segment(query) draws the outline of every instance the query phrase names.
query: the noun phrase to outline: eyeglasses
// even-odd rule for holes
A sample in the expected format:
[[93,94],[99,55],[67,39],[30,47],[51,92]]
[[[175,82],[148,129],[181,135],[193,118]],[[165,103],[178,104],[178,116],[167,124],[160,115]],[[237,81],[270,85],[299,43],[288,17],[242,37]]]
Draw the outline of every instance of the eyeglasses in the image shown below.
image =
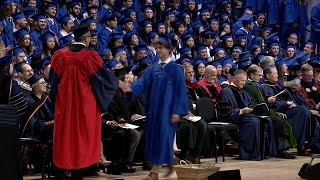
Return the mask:
[[38,83],[40,84],[44,85],[42,84],[47,84],[47,82],[43,81]]

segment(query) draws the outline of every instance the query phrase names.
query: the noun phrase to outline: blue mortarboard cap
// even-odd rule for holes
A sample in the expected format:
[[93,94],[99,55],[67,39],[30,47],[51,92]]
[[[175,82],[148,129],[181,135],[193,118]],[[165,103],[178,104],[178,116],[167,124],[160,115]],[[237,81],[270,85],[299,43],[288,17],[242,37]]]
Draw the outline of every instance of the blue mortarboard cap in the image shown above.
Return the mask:
[[200,63],[203,63],[206,67],[207,62],[206,64],[206,60],[204,60],[204,59],[200,57],[201,58],[199,58],[195,61],[193,62],[193,66],[197,67]]
[[289,58],[285,60],[286,64],[288,67],[289,69],[290,67],[290,69],[294,67],[299,66],[299,64],[296,59],[295,57],[293,58]]
[[228,24],[230,27],[230,23],[227,21],[221,21],[219,24],[220,29],[222,29],[226,27]]
[[3,68],[12,63],[12,56],[11,55],[7,55],[0,58],[0,68]]
[[104,60],[104,61],[106,65],[110,70],[118,64],[119,64],[119,61],[114,59],[107,59],[109,60]]
[[288,48],[294,48],[295,50],[295,45],[291,43],[288,43],[285,47],[286,51]]
[[152,39],[157,36],[157,33],[154,31],[150,31],[152,32],[149,32],[146,36],[147,41],[150,42],[151,40]]
[[225,34],[219,38],[223,41],[225,41],[230,38],[233,38],[231,33],[227,33],[229,34]]
[[199,22],[197,22],[192,25],[192,29],[195,31],[197,31],[202,27],[204,26],[198,21]]
[[112,11],[112,14],[119,19],[120,17],[121,19],[122,15],[121,10],[120,10],[116,8],[115,7]]
[[70,33],[69,35],[62,37],[59,39],[60,45],[62,45],[62,46],[67,44],[71,41],[75,39],[74,38]]
[[310,39],[304,44],[310,44],[312,47],[313,49],[315,46],[315,44],[317,44],[314,40]]
[[101,21],[104,22],[108,21],[112,19],[112,17],[113,17],[115,16],[111,13],[108,12],[104,14]]
[[250,51],[252,52],[256,50],[256,49],[261,47],[259,46],[261,45],[255,43],[251,44],[251,46],[249,48]]
[[148,19],[144,19],[146,20],[139,21],[138,24],[141,29],[142,29],[148,25],[149,24],[151,24],[151,21]]
[[112,33],[111,35],[111,39],[123,39],[124,35],[123,33]]
[[37,74],[35,74],[33,75],[27,80],[28,82],[31,86],[37,82],[41,79],[43,78],[39,75]]
[[210,65],[216,66],[214,67],[222,66],[221,62],[219,61],[221,60],[215,60],[208,63]]
[[217,7],[218,6],[220,7],[227,4],[231,4],[230,0],[222,0],[218,1]]
[[123,40],[126,45],[130,40],[131,37],[135,34],[137,34],[133,31],[127,31],[125,35],[123,36]]
[[42,13],[38,13],[30,17],[34,20],[37,21],[41,19],[46,19],[44,14]]
[[279,46],[280,46],[280,42],[278,41],[270,41],[272,42],[268,42],[268,47]]
[[137,45],[139,46],[135,46],[134,49],[135,53],[142,51],[147,51],[147,46],[143,45]]
[[111,49],[113,56],[116,56],[119,52],[124,51],[125,51],[124,46],[118,46],[120,47],[115,47]]
[[229,15],[227,12],[223,11],[219,14],[219,17],[221,20],[225,18],[223,17],[228,17]]
[[196,51],[197,49],[197,53],[198,52],[202,50],[206,50],[206,46],[204,44],[200,44],[199,46],[198,44]]
[[239,31],[235,33],[235,36],[237,40],[247,39],[247,37],[245,33],[246,32],[240,31],[242,32]]
[[57,8],[57,3],[53,2],[47,2],[43,5],[47,8],[48,8],[52,7]]
[[192,58],[189,56],[185,54],[185,55],[182,56],[174,62],[178,63],[176,64],[181,64],[182,66],[183,62],[188,61],[188,62],[192,62]]
[[308,64],[312,65],[314,68],[320,68],[319,60],[320,56],[320,54],[316,54],[318,55],[314,55],[310,56],[310,61],[309,59]]
[[14,23],[15,21],[16,23],[16,21],[21,19],[26,18],[24,14],[25,13],[19,12],[21,13],[17,13],[12,15]]
[[110,52],[110,49],[106,48],[100,48],[98,52],[98,53],[101,57]]
[[200,34],[201,37],[208,38],[210,37],[213,38],[213,34],[214,34],[212,30],[213,29],[208,28],[206,29],[202,32]]
[[46,40],[50,38],[54,38],[55,34],[55,33],[49,30],[44,33],[39,37],[40,41],[44,42]]
[[179,27],[182,23],[180,20],[176,20],[170,23],[173,29],[175,29],[179,28]]
[[212,1],[206,1],[202,3],[202,7],[206,7],[207,8],[211,11],[211,10],[215,9],[215,3]]
[[297,62],[300,64],[304,62],[309,60],[310,58],[310,56],[305,52],[300,52],[296,57]]
[[262,41],[262,38],[259,36],[257,36],[253,38],[251,42],[253,44],[257,44],[261,45]]
[[268,25],[264,24],[262,25],[261,25],[260,29],[265,30],[267,30],[272,31],[272,27]]
[[233,64],[233,60],[227,57],[223,57],[225,58],[220,59],[221,65],[224,66],[228,64],[232,64],[231,65]]
[[69,14],[67,14],[58,19],[58,22],[62,24],[64,24],[68,23],[69,20],[71,20],[71,18]]
[[183,42],[186,42],[189,38],[193,37],[192,33],[188,32],[186,32],[180,37]]
[[96,30],[91,30],[90,33],[91,36],[98,36],[99,32]]
[[239,61],[244,60],[248,60],[251,56],[250,52],[248,50],[247,52],[243,52],[239,54]]
[[256,12],[255,13],[257,17],[262,16],[266,16],[266,15],[265,11],[261,10]]
[[36,13],[36,9],[35,8],[27,7],[23,7],[22,9],[21,7],[21,11],[26,15],[24,16],[29,16],[27,17],[32,16]]
[[95,23],[95,19],[94,21],[93,17],[89,17],[87,18],[82,20],[80,24],[88,24]]
[[256,55],[256,56],[252,58],[252,64],[256,64],[260,63],[261,60],[264,56],[262,52]]
[[253,16],[249,15],[244,15],[246,16],[243,16],[239,19],[242,23],[243,26],[245,26],[252,23],[253,21],[254,23]]
[[[167,17],[171,15],[174,15],[174,13],[173,10],[170,9],[164,12],[163,15],[164,17]],[[165,18],[164,19],[165,19]]]
[[242,51],[240,52],[244,52],[245,51],[245,47],[241,45],[237,44],[235,44],[234,46],[233,44],[232,51],[234,49],[238,49]]
[[155,12],[155,8],[154,10],[153,6],[149,5],[144,6],[142,9],[141,8],[142,12],[145,12],[147,10],[153,10],[151,11]]
[[17,41],[19,38],[19,37],[23,36],[27,34],[29,34],[29,32],[27,28],[25,27],[23,27],[21,28],[15,32],[14,31],[13,35]]
[[161,26],[165,24],[164,23],[162,20],[160,20],[156,22],[152,25],[153,27],[153,29],[157,29]]
[[5,0],[1,3],[1,7],[2,6],[14,3],[16,2],[13,0]]
[[172,43],[170,38],[166,35],[162,34],[159,38],[158,44],[159,43],[160,43],[167,47],[172,47]]
[[204,7],[199,10],[200,14],[209,13],[210,13],[210,12],[209,8],[205,7]]
[[136,11],[131,7],[129,8],[128,8],[122,11],[123,12],[123,16],[128,16],[132,13]]
[[148,65],[152,64],[152,61],[149,56],[147,56],[139,60],[138,65],[141,66]]
[[133,22],[131,18],[127,17],[124,17],[120,19],[119,22],[120,25],[123,25],[129,22]]
[[21,47],[16,47],[14,48],[7,54],[12,54],[10,53],[11,51],[13,56],[15,56],[21,53],[25,53]]
[[267,36],[266,39],[267,42],[278,41],[279,41],[279,39],[278,32],[274,33],[273,33]]
[[67,4],[67,8],[72,8],[77,5],[81,6],[80,2],[76,1],[69,1],[71,2],[67,2],[66,6]]
[[41,70],[47,65],[51,63],[51,57],[48,56],[34,63],[32,67],[35,72],[37,72]]
[[190,48],[186,46],[185,46],[181,48],[180,47],[179,52],[181,55],[185,54],[189,52],[191,52]]
[[242,7],[242,12],[249,11],[253,11],[252,6],[244,6],[246,7]]
[[275,62],[276,67],[279,68],[283,65],[286,64],[286,60],[285,62],[286,58],[277,58]]
[[250,66],[251,65],[251,61],[247,59],[243,59],[245,60],[240,60],[235,63],[237,64],[239,69],[244,69],[244,70]]
[[214,48],[210,50],[210,56],[214,56],[218,51],[223,50],[224,50],[221,46],[217,45],[213,47]]

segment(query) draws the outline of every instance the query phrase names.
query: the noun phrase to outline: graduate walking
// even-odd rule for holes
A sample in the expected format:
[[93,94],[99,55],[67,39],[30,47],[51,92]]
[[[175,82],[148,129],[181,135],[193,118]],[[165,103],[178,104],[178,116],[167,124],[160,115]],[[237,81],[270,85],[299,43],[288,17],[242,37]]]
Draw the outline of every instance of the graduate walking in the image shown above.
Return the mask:
[[173,48],[170,39],[167,37],[160,37],[156,47],[158,58],[159,56],[160,61],[150,66],[145,70],[143,75],[135,82],[125,88],[125,92],[131,92],[131,96],[138,96],[144,93],[145,95],[145,106],[147,119],[145,125],[145,159],[153,163],[153,168],[145,180],[153,180],[158,179],[158,175],[162,164],[173,164],[173,143],[177,125],[180,117],[188,114],[188,100],[185,87],[185,79],[183,71],[183,68],[176,64],[172,58],[172,50]]
[[111,71],[107,69],[97,52],[86,48],[89,44],[90,40],[89,25],[84,24],[79,26],[75,26],[73,29],[76,42],[72,44],[67,48],[60,49],[53,55],[51,63],[51,68],[49,80],[51,84],[50,98],[55,105],[54,111],[54,118],[55,122],[53,140],[53,164],[57,167],[55,177],[58,180],[63,180],[64,170],[71,170],[71,179],[78,180],[82,180],[82,174],[81,169],[98,162],[100,156],[101,134],[101,114],[106,111],[117,90],[119,84],[119,80]]

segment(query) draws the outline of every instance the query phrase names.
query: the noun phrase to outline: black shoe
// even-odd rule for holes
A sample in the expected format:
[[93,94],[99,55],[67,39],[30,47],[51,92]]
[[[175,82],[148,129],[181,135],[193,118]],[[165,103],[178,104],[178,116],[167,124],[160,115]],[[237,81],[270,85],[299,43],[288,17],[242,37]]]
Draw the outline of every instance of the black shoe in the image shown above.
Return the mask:
[[286,152],[280,152],[282,153],[278,153],[277,157],[276,155],[277,158],[286,159],[294,159],[297,157],[293,155]]
[[122,172],[125,173],[132,173],[136,172],[136,169],[133,168],[126,165],[122,167]]
[[152,163],[148,162],[149,161],[144,161],[143,164],[143,170],[150,171],[152,168]]
[[107,168],[107,173],[105,174],[119,175],[123,174],[122,173],[119,169],[115,168]]

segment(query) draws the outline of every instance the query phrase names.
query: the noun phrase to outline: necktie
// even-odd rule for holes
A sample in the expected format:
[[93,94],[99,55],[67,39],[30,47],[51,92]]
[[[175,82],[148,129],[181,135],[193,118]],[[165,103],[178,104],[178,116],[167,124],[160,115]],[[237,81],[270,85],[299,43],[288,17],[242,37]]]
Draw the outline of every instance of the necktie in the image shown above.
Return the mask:
[[160,68],[163,69],[166,63],[160,63]]

